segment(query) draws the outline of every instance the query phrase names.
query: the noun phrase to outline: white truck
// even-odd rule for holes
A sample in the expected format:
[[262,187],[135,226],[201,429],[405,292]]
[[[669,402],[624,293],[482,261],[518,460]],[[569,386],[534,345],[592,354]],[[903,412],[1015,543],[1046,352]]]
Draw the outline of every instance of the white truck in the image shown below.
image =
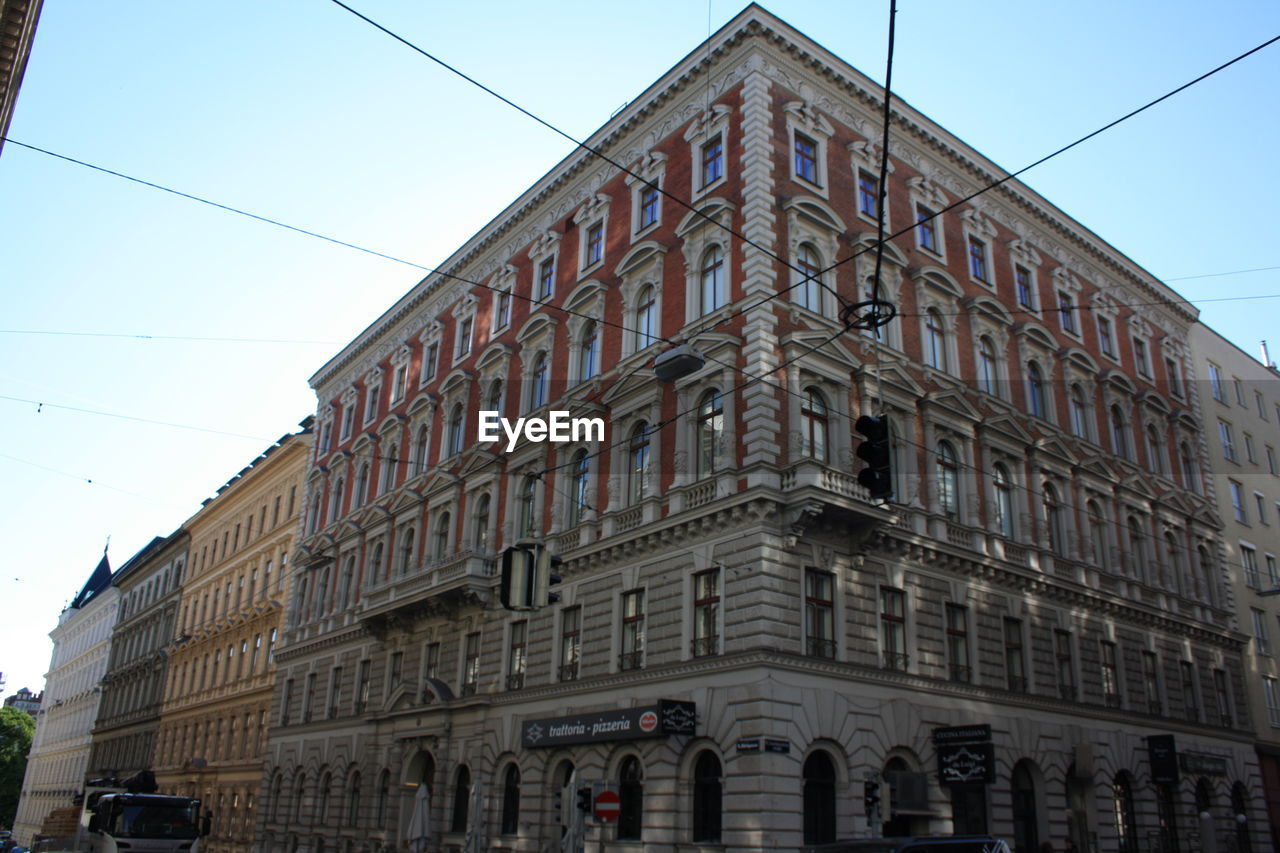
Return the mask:
[[73,848],[78,853],[199,853],[201,837],[209,833],[210,814],[201,815],[201,801],[197,798],[157,794],[154,776],[147,770],[121,782],[106,779],[92,780],[86,788],[80,825]]

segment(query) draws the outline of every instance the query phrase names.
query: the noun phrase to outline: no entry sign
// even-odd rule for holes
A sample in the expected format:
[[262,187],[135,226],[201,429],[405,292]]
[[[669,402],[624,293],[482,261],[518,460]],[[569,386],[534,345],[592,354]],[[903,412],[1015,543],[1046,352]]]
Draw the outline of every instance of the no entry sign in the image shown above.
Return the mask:
[[617,791],[605,789],[596,796],[594,804],[594,816],[597,821],[606,823],[615,821],[620,813],[620,798]]

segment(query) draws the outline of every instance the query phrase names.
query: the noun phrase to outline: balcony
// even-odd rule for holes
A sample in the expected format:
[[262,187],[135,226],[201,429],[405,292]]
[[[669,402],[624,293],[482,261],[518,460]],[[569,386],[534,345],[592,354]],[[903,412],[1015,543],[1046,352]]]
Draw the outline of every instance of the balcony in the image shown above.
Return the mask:
[[579,675],[579,665],[576,661],[572,663],[561,665],[558,671],[558,677],[559,681],[564,682],[576,680]]
[[638,652],[621,653],[619,657],[619,671],[632,671],[641,669],[643,665],[643,652],[637,651]]
[[464,682],[461,689],[461,695],[464,697],[474,696],[477,692],[478,686],[477,682]]
[[492,554],[464,548],[406,574],[394,577],[369,589],[359,606],[357,617],[377,634],[398,615],[437,606],[487,601],[497,581],[497,560]]
[[525,673],[521,671],[508,674],[506,681],[507,690],[518,690],[523,688],[525,683]]
[[904,653],[885,651],[882,655],[882,668],[890,671],[907,672],[909,664],[909,656]]
[[696,638],[691,641],[691,653],[694,658],[715,655],[718,653],[718,635],[713,635],[709,636]]
[[836,645],[834,640],[815,637],[809,637],[806,641],[806,653],[808,656],[826,659],[834,659],[836,652]]
[[954,682],[967,684],[972,682],[972,669],[969,665],[951,664],[949,667],[949,678]]

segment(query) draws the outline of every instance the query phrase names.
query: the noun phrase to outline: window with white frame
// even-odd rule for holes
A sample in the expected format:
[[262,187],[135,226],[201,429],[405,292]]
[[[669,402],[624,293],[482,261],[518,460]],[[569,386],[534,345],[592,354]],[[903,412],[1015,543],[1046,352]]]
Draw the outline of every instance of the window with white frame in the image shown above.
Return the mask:
[[699,159],[700,189],[707,189],[724,178],[724,149],[722,135],[717,133],[699,147]]
[[506,279],[494,289],[492,297],[492,318],[491,331],[496,332],[509,326],[511,321],[514,279]]
[[1152,374],[1148,352],[1147,342],[1140,338],[1134,337],[1133,342],[1135,366],[1139,375],[1145,378],[1150,378]]
[[808,242],[801,244],[796,254],[792,299],[796,304],[813,311],[822,312],[824,301],[824,284],[819,274],[823,268],[823,262],[816,248]]
[[1145,446],[1148,466],[1153,473],[1163,476],[1166,472],[1166,466],[1163,442],[1158,429],[1154,424],[1148,424],[1145,431]]
[[1070,414],[1070,427],[1073,435],[1085,439],[1089,439],[1089,408],[1087,399],[1083,386],[1079,383],[1073,383],[1069,390],[1068,395]]
[[1182,371],[1181,366],[1175,358],[1165,357],[1165,367],[1167,380],[1167,384],[1170,395],[1177,398],[1183,398],[1182,381]]
[[968,623],[968,606],[950,602],[945,605],[945,624],[948,664],[950,680],[962,683],[969,683],[972,679],[972,668],[970,658]]
[[1245,432],[1243,435],[1243,444],[1244,444],[1246,460],[1250,462],[1256,462],[1256,458],[1252,434]]
[[1210,361],[1207,365],[1211,388],[1212,395],[1214,399],[1220,402],[1226,402],[1225,390],[1221,368]]
[[934,209],[919,203],[916,207],[916,234],[918,247],[934,254],[941,254],[941,238],[938,214]]
[[660,223],[662,215],[662,187],[665,176],[666,154],[650,150],[631,171],[625,180],[631,189],[631,229],[633,242],[656,227]]
[[1131,458],[1128,424],[1122,409],[1117,405],[1111,405],[1110,410],[1112,452],[1119,457],[1127,459]]
[[1033,312],[1036,311],[1035,282],[1032,270],[1019,264],[1014,267],[1015,290],[1017,302],[1020,308]]
[[621,643],[619,663],[619,670],[624,671],[638,670],[643,667],[645,640],[646,595],[644,588],[623,592],[621,598]]
[[1058,309],[1061,328],[1070,335],[1079,335],[1074,297],[1071,293],[1064,291],[1058,291]]
[[1232,425],[1224,421],[1219,421],[1219,431],[1224,457],[1228,460],[1233,462],[1238,461],[1237,456],[1233,429]]
[[472,347],[473,327],[474,317],[469,315],[459,319],[456,328],[457,332],[455,346],[455,362],[466,358],[470,354]]
[[1260,492],[1254,492],[1255,505],[1258,522],[1264,525],[1269,524],[1267,517],[1267,503],[1265,495]]
[[978,340],[977,357],[977,385],[980,391],[991,394],[997,394],[998,383],[997,360],[996,347],[990,335],[981,335]]
[[947,331],[939,311],[931,308],[925,310],[925,335],[923,343],[923,360],[926,365],[945,372],[948,368],[947,349]]
[[867,169],[859,169],[857,173],[858,177],[858,212],[863,216],[873,220],[877,220],[880,203],[880,183],[877,176]]
[[697,573],[692,577],[693,589],[693,624],[692,657],[699,657],[718,654],[720,649],[719,615],[720,611],[720,573],[718,568]]
[[535,301],[548,301],[554,296],[555,270],[555,257],[544,258],[538,265],[535,281]]
[[944,440],[937,443],[935,450],[935,462],[937,490],[938,511],[949,520],[959,521],[960,505],[958,459],[952,444],[948,441]]
[[641,288],[636,301],[635,319],[633,329],[635,338],[633,351],[637,352],[657,342],[659,337],[659,320],[657,306],[657,290],[652,284],[645,284]]
[[583,522],[590,507],[590,457],[585,449],[581,449],[574,455],[570,469],[570,492],[567,502],[566,526],[571,529]]
[[828,411],[824,396],[818,389],[811,387],[806,389],[800,403],[801,429],[801,454],[822,462],[828,461]]
[[1255,650],[1258,655],[1271,656],[1270,636],[1268,620],[1265,612],[1256,608],[1250,609],[1252,619],[1253,631],[1255,642]]
[[805,627],[806,655],[813,657],[834,659],[836,651],[834,627],[834,574],[812,567],[806,567],[804,571],[805,579]]
[[630,505],[637,505],[648,496],[650,469],[651,439],[647,422],[641,421],[633,427],[628,447],[628,485],[627,492]]
[[693,164],[691,195],[694,198],[722,184],[726,175],[726,145],[731,107],[721,104],[716,104],[692,120],[684,135],[684,139],[690,144],[691,160]]
[[548,302],[554,297],[558,265],[558,250],[562,234],[553,230],[546,230],[535,240],[529,251],[531,266],[534,272],[532,282],[532,296],[535,302]]
[[403,399],[406,393],[408,365],[406,361],[394,365],[392,376],[392,382],[391,401],[396,404]]
[[1243,383],[1239,377],[1233,377],[1232,381],[1235,393],[1236,401],[1237,405],[1242,407],[1245,406],[1244,388]]
[[580,336],[578,350],[578,364],[577,377],[579,382],[588,380],[596,376],[599,371],[599,356],[600,338],[598,326],[594,321],[587,321],[583,327]]
[[720,449],[724,433],[724,407],[722,398],[718,390],[712,389],[705,392],[701,398],[696,415],[695,443],[696,451],[696,473],[699,478],[710,476],[718,469]]
[[1269,724],[1273,727],[1280,727],[1280,689],[1277,685],[1277,678],[1270,676],[1262,676],[1264,697],[1267,708]]
[[1026,365],[1027,406],[1029,414],[1037,418],[1048,419],[1049,413],[1046,384],[1043,372],[1036,361],[1029,361]]
[[375,420],[379,412],[379,406],[382,384],[381,371],[376,369],[365,377],[366,389],[363,424],[367,426]]
[[1229,492],[1233,509],[1234,517],[1236,521],[1247,523],[1247,516],[1243,498],[1243,491],[1240,483],[1233,480],[1228,480]]
[[818,146],[817,141],[797,131],[793,133],[794,173],[796,178],[815,185],[821,185],[818,155]]
[[989,276],[989,265],[987,255],[987,246],[986,242],[976,237],[971,236],[968,240],[968,265],[971,278],[985,284],[990,283]]
[[583,275],[593,270],[603,262],[606,246],[610,197],[602,193],[598,193],[590,198],[578,209],[573,218],[573,222],[578,225],[579,241],[579,274]]
[[907,671],[909,664],[907,645],[906,606],[906,595],[902,589],[881,586],[879,590],[880,618],[880,636],[883,668],[898,671]]
[[1108,356],[1115,357],[1116,352],[1111,320],[1104,316],[1097,316],[1097,323],[1099,343],[1099,347],[1102,353]]
[[1014,539],[1016,534],[1016,524],[1015,507],[1013,493],[1013,484],[1006,466],[1000,462],[993,465],[992,478],[995,498],[994,505],[995,525],[1001,536],[1008,540]]
[[439,344],[435,341],[426,344],[424,350],[421,382],[426,382],[435,378],[437,374],[439,357]]
[[698,297],[699,315],[704,316],[727,304],[726,272],[724,252],[719,244],[712,244],[702,255],[699,270],[699,284]]
[[834,127],[813,105],[802,101],[791,101],[784,106],[791,151],[791,178],[812,192],[825,197],[828,180],[826,172],[827,154],[827,140],[834,134]]

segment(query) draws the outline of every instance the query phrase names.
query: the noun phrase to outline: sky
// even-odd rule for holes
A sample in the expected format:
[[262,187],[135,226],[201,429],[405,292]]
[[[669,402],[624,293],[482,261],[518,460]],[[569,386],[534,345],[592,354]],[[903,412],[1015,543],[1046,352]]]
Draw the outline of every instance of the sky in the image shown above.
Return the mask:
[[[104,552],[118,568],[155,536],[172,533],[242,467],[316,408],[308,378],[422,277],[421,270],[220,210],[8,143],[0,156],[0,521],[7,556],[0,577],[0,666],[7,696],[23,686],[41,690],[52,650],[47,634]],[[440,262],[573,149],[571,144],[368,25],[329,0],[230,0],[208,5],[154,0],[46,0],[9,138],[426,266]],[[1018,169],[1280,33],[1280,4],[1268,0],[1076,2],[897,0],[894,93],[1006,169]],[[1274,140],[1280,137],[1280,47],[1280,42],[1024,175],[1024,182],[1190,300],[1280,295],[1280,242],[1273,205],[1280,192]],[[428,0],[349,0],[353,7],[582,140],[742,8],[741,2],[683,0],[445,3]],[[884,79],[889,2],[772,0],[765,7],[874,79]],[[1204,321],[1252,354],[1266,337],[1280,353],[1280,298],[1197,303]]]

